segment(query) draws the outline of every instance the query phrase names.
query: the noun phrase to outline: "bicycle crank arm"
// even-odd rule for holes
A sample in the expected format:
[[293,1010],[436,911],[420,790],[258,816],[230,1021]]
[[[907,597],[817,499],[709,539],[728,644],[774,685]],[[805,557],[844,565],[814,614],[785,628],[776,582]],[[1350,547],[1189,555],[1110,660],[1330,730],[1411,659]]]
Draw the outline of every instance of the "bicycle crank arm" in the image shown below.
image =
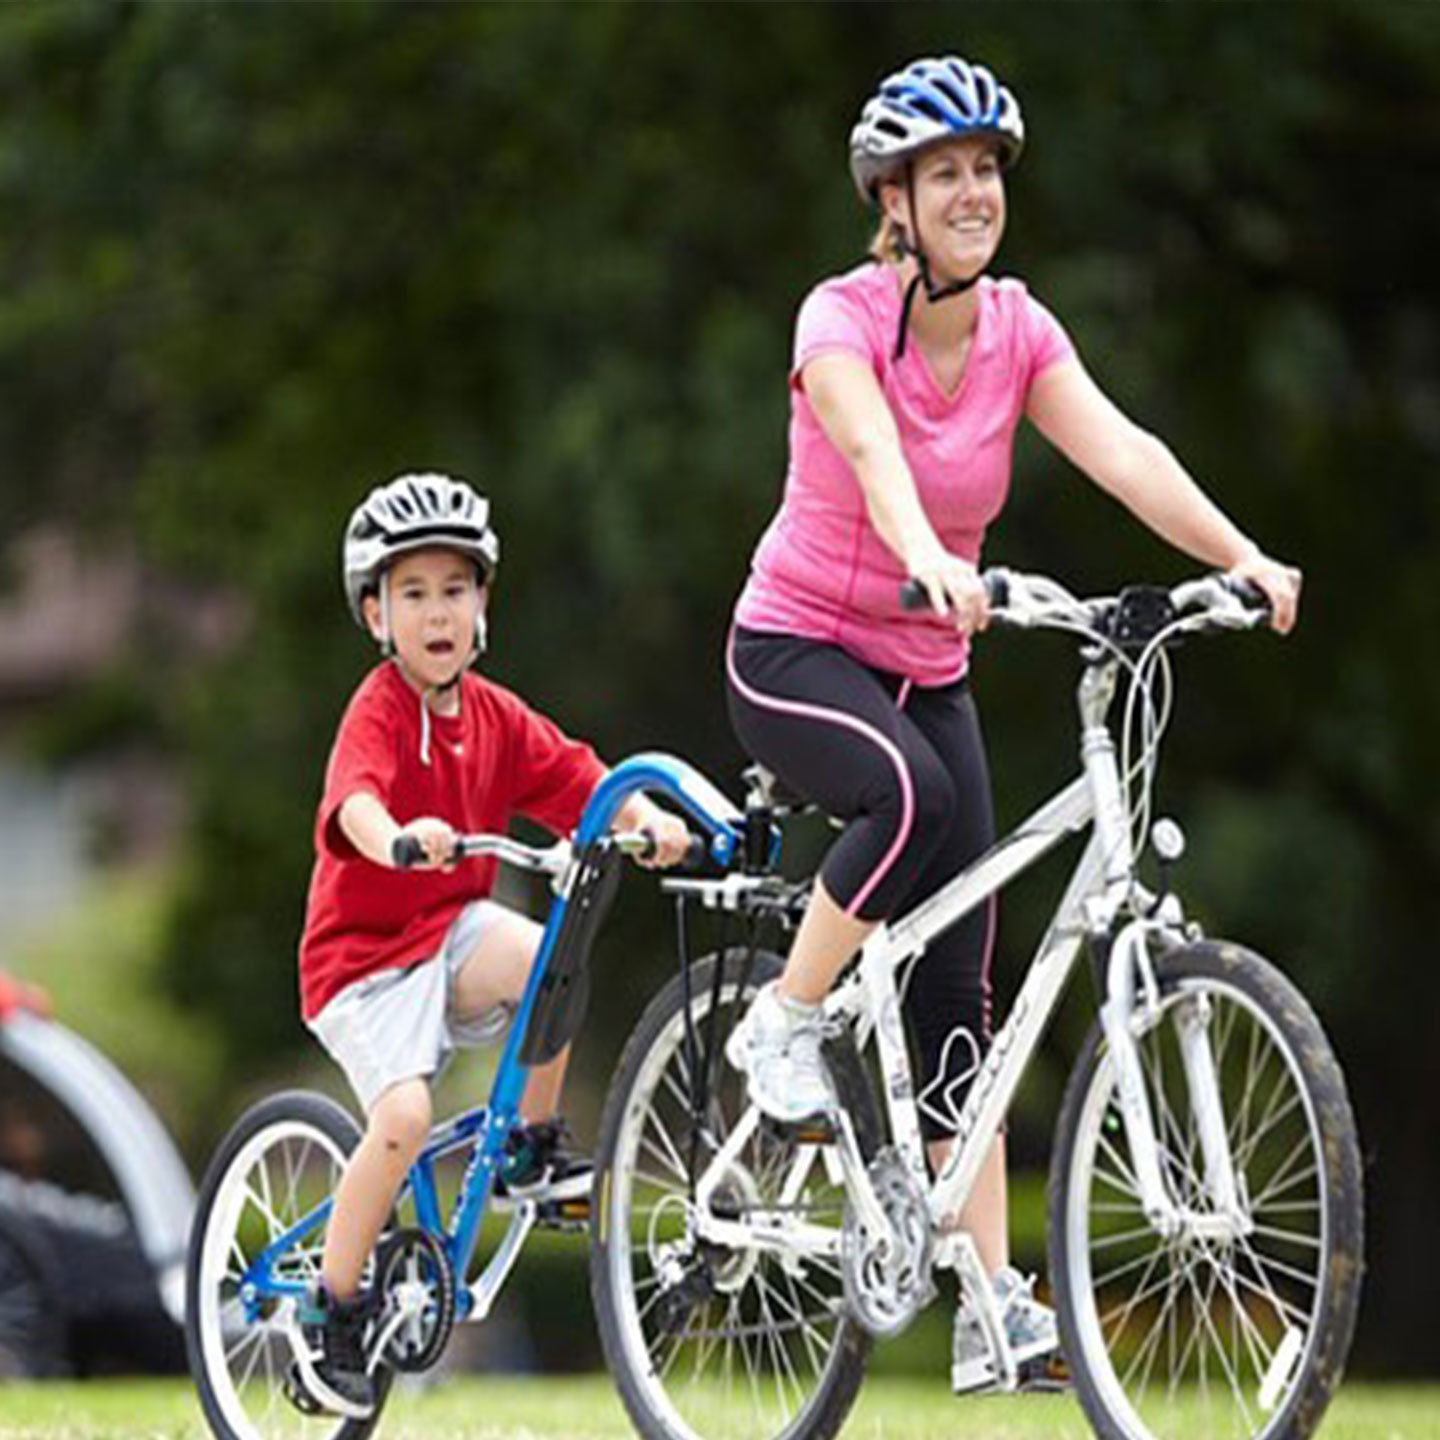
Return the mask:
[[[729,1219],[717,1197],[727,1177],[741,1167],[740,1156],[762,1122],[762,1113],[754,1105],[748,1108],[697,1181],[693,1222],[697,1236],[708,1243],[834,1257],[841,1251],[841,1229],[806,1223],[783,1211],[751,1206],[743,1219]],[[826,1151],[837,1155],[848,1194],[866,1230],[873,1236],[893,1243],[894,1231],[873,1186],[849,1115],[839,1108],[832,1114],[833,1144]]]

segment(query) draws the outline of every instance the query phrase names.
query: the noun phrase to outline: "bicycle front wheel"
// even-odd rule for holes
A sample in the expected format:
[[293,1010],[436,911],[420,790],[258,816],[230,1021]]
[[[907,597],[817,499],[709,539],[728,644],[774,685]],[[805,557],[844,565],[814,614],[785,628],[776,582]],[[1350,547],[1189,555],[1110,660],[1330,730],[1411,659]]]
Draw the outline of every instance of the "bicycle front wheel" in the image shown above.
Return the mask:
[[[1062,1340],[1082,1406],[1103,1440],[1158,1440],[1178,1434],[1202,1434],[1213,1440],[1300,1440],[1314,1431],[1339,1380],[1354,1328],[1362,1263],[1362,1190],[1357,1135],[1342,1076],[1319,1022],[1297,989],[1267,961],[1234,945],[1204,942],[1158,959],[1159,1013],[1137,1041],[1166,1189],[1186,1218],[1173,1236],[1160,1235],[1144,1213],[1109,1054],[1097,1023],[1069,1081],[1058,1126],[1049,1184],[1050,1249]],[[1233,1215],[1222,1214],[1207,1164],[1191,1086],[1218,1099],[1238,1194]],[[1194,1080],[1196,1024],[1213,1066],[1212,1083]],[[1189,1030],[1191,1066],[1187,1069],[1181,1033]]]
[[[334,1192],[347,1158],[361,1137],[355,1121],[341,1106],[319,1094],[289,1091],[261,1102],[245,1113],[221,1143],[202,1183],[188,1253],[185,1328],[190,1368],[209,1427],[220,1440],[283,1440],[294,1435],[329,1440],[364,1440],[376,1426],[393,1374],[383,1368],[376,1373],[377,1406],[365,1420],[305,1416],[286,1398],[285,1385],[293,1351],[281,1324],[284,1302],[252,1291],[250,1275],[256,1261]],[[267,1267],[274,1278],[310,1284],[319,1274],[325,1227],[319,1226],[285,1245]]]
[[[596,1211],[591,1254],[592,1295],[607,1361],[632,1420],[646,1440],[825,1440],[839,1428],[857,1395],[871,1339],[846,1316],[840,1256],[708,1243],[697,1235],[694,1184],[749,1110],[743,1080],[723,1060],[723,1043],[759,986],[780,973],[779,957],[734,950],[696,962],[684,987],[678,976],[651,1002],[625,1049],[605,1106],[596,1158]],[[712,1200],[712,1211],[737,1220],[756,1212],[840,1232],[846,1195],[823,1147],[762,1121],[736,1153]],[[867,1154],[873,1149],[879,1124],[874,1099],[852,1043],[846,1040],[826,1045],[831,1074]],[[701,1123],[696,1125],[691,1074],[699,1078]],[[689,990],[691,1023],[685,1019],[685,989]]]

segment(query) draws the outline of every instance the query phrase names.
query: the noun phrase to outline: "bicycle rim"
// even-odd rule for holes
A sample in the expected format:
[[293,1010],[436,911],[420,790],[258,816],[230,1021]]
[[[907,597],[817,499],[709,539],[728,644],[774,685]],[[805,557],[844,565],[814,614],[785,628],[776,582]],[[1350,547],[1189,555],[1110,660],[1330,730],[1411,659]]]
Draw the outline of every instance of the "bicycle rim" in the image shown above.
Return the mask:
[[1145,1220],[1107,1054],[1098,1056],[1078,1121],[1066,1194],[1066,1252],[1078,1356],[1104,1410],[1120,1432],[1137,1440],[1183,1433],[1204,1434],[1210,1440],[1279,1435],[1326,1330],[1332,1237],[1324,1136],[1305,1059],[1262,1004],[1244,990],[1219,978],[1184,976],[1167,991],[1159,1019],[1138,1041],[1169,1193],[1184,1207],[1213,1214],[1205,1181],[1204,1160],[1176,1037],[1178,1010],[1203,998],[1210,1008],[1209,1032],[1229,1142],[1250,1227],[1230,1238],[1162,1237]]
[[[281,1307],[272,1301],[258,1301],[258,1314],[247,1315],[242,1290],[243,1276],[257,1256],[334,1191],[347,1157],[334,1138],[314,1124],[300,1119],[279,1119],[256,1131],[236,1153],[217,1188],[205,1227],[200,1258],[198,1335],[212,1397],[232,1435],[252,1440],[339,1435],[348,1422],[333,1416],[306,1417],[285,1398],[284,1383],[292,1355],[290,1343],[280,1325]],[[324,1233],[323,1225],[287,1250],[276,1262],[271,1273],[276,1280],[311,1282],[319,1276]]]
[[[667,1435],[695,1440],[739,1440],[831,1432],[849,1407],[864,1357],[845,1313],[839,1259],[698,1246],[693,1240],[687,1164],[692,1123],[684,1020],[678,1006],[645,1054],[628,1092],[608,1173],[606,1263],[623,1363],[644,1410]],[[751,1206],[795,1215],[812,1224],[840,1227],[845,1193],[829,1177],[822,1152],[762,1130],[750,1138],[721,1187],[719,1203],[738,1213]],[[742,1081],[722,1058],[712,1072],[708,1118],[712,1136],[700,1144],[697,1172],[702,1170],[748,1108]],[[712,1292],[690,1305],[675,1307],[673,1276],[704,1261]],[[738,1017],[733,982],[721,990],[717,1046]],[[696,1017],[709,1014],[709,993],[695,999]]]

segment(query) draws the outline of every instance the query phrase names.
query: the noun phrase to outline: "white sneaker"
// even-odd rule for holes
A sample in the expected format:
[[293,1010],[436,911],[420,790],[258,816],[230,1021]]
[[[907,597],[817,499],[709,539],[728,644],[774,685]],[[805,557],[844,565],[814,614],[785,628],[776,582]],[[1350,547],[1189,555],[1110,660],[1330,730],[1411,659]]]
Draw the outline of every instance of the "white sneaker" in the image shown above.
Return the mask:
[[732,1065],[747,1076],[750,1101],[772,1118],[793,1123],[834,1108],[835,1098],[821,1053],[822,1035],[819,1005],[805,1005],[779,996],[773,982],[761,988],[751,1006],[727,1039],[724,1053]]
[[[1054,1311],[1033,1298],[1034,1277],[1025,1278],[1008,1265],[995,1274],[992,1283],[1008,1341],[1017,1366],[1055,1352],[1060,1344]],[[967,1297],[956,1311],[952,1353],[952,1391],[958,1394],[986,1388],[996,1383],[997,1372],[980,1318],[972,1301]]]

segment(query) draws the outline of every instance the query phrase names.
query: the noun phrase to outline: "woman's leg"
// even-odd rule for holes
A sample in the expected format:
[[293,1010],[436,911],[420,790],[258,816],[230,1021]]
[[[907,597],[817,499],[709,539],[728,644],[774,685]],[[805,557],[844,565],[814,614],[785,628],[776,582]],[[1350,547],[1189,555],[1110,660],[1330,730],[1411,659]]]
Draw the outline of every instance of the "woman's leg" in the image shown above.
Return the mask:
[[848,915],[826,890],[823,879],[816,880],[783,973],[777,984],[777,991],[786,998],[808,1005],[816,1005],[823,1000],[846,961],[858,950],[878,922],[859,919]]
[[[984,1268],[991,1276],[1009,1264],[1008,1227],[1008,1199],[1005,1140],[1003,1134],[996,1136],[965,1204],[949,1222],[948,1228],[967,1231],[974,1241]],[[933,1174],[938,1174],[948,1160],[954,1145],[953,1136],[929,1141],[925,1147]]]
[[900,688],[832,646],[780,636],[751,636],[739,631],[731,640],[728,679],[732,721],[744,747],[799,794],[845,822],[843,833],[828,852],[778,986],[764,988],[726,1045],[727,1057],[747,1074],[750,1098],[776,1119],[796,1120],[833,1104],[833,1092],[821,1054],[816,1009],[836,977],[880,917],[890,914],[948,829],[953,796],[949,779],[923,736],[895,706],[892,692]]
[[732,639],[727,662],[732,723],[744,748],[805,799],[846,824],[826,857],[814,895],[798,932],[779,987],[782,995],[803,1003],[817,1003],[879,919],[891,913],[922,871],[949,825],[954,799],[949,779],[926,740],[894,703],[895,685],[835,647],[787,636],[762,636],[740,630]]
[[[970,1077],[988,1050],[991,1037],[990,967],[996,912],[993,898],[939,937],[917,966],[907,992],[907,1014],[920,1056],[922,1123],[933,1173],[938,1173],[951,1153],[956,1118],[970,1087]],[[966,684],[942,689],[912,691],[906,702],[912,721],[924,732],[949,773],[957,797],[950,832],[902,907],[908,910],[930,896],[992,846],[994,823],[988,773],[977,712]],[[1005,1147],[1002,1135],[995,1140],[966,1203],[953,1222],[973,1236],[983,1263],[992,1274],[1009,1262]]]

